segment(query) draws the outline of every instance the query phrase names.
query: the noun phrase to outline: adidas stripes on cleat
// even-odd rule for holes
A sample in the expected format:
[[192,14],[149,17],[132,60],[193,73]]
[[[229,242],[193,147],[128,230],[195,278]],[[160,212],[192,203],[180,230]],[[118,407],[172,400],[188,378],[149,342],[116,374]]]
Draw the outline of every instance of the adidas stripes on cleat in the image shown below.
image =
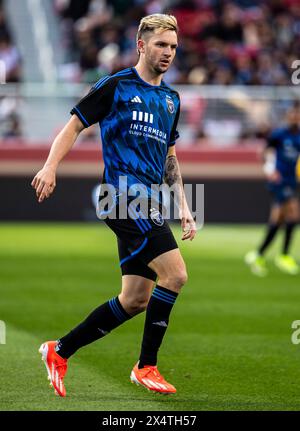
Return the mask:
[[131,373],[130,378],[131,382],[143,386],[149,390],[152,391],[165,394],[171,394],[176,393],[176,388],[165,380],[163,376],[159,372],[156,366],[146,366],[140,369],[138,368],[138,364],[136,364],[133,369]]
[[67,360],[58,355],[55,350],[56,341],[49,341],[44,343],[40,346],[39,351],[42,355],[42,359],[44,362],[47,370],[48,376],[48,380],[50,380],[50,386],[54,386],[55,394],[65,398],[66,394],[66,390],[64,386],[63,380],[65,375],[67,371]]

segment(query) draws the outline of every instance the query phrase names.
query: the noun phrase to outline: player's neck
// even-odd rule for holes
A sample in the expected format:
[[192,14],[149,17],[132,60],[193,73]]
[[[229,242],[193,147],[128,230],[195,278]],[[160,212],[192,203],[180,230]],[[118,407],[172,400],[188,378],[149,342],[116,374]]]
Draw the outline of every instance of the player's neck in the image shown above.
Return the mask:
[[157,75],[157,74],[152,72],[144,65],[140,63],[138,63],[135,67],[136,70],[140,77],[146,82],[152,85],[158,86],[160,85],[162,80],[163,74],[161,74]]
[[289,128],[291,133],[295,134],[299,133],[299,126],[297,124],[293,124],[289,126]]

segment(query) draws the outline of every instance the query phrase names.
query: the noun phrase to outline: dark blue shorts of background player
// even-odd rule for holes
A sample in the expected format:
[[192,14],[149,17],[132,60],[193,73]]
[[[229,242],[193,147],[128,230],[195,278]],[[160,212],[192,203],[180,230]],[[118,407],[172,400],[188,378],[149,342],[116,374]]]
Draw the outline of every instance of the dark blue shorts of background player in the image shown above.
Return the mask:
[[293,198],[296,198],[297,194],[297,183],[294,181],[286,181],[284,180],[279,183],[267,182],[267,188],[271,194],[273,201],[274,204],[281,205]]

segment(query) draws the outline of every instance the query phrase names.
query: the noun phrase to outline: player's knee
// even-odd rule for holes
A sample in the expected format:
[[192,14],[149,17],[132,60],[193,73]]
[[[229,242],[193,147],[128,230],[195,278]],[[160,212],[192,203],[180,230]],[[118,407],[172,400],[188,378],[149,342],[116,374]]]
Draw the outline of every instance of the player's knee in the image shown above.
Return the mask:
[[160,279],[160,283],[164,286],[171,289],[172,290],[179,291],[186,283],[188,279],[188,277],[187,273],[185,269],[178,269],[171,274],[170,274],[164,279]]
[[184,269],[180,271],[176,274],[176,285],[180,288],[184,286],[187,282],[188,281],[188,277],[187,273],[185,269]]
[[140,313],[146,310],[148,304],[148,300],[137,299],[133,301],[132,302],[130,306],[131,310],[131,314],[135,315]]
[[144,297],[138,297],[136,298],[126,298],[123,302],[123,308],[124,306],[126,312],[131,315],[135,315],[140,313],[146,310],[148,303],[149,299]]

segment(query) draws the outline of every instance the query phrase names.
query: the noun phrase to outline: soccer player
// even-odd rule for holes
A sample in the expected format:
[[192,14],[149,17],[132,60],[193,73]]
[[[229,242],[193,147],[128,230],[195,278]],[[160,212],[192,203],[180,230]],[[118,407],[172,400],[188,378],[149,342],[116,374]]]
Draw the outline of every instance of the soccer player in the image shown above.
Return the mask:
[[[142,18],[137,35],[138,65],[100,79],[91,90],[71,111],[72,117],[53,142],[47,161],[32,182],[39,203],[50,196],[56,185],[56,170],[59,163],[71,148],[82,130],[95,123],[100,123],[103,148],[104,165],[103,184],[113,185],[117,191],[114,200],[116,208],[120,210],[120,199],[123,193],[120,188],[120,178],[126,178],[127,186],[142,185],[149,191],[152,184],[177,185],[181,192],[179,203],[182,231],[182,240],[194,240],[196,227],[185,197],[174,143],[178,137],[177,126],[180,110],[179,94],[162,81],[163,75],[169,68],[175,56],[177,45],[177,24],[175,16],[161,14],[154,14]],[[106,217],[105,222],[113,230],[117,237],[122,277],[121,293],[98,307],[80,324],[58,340],[44,342],[39,350],[45,363],[50,381],[58,395],[65,396],[64,376],[67,370],[67,361],[78,349],[105,336],[112,330],[146,309],[146,315],[140,356],[130,375],[131,381],[150,390],[167,394],[176,392],[175,387],[166,381],[157,369],[157,354],[168,326],[170,314],[181,288],[187,281],[186,267],[168,223],[162,218],[160,206],[150,209],[147,214],[130,214],[129,199],[125,206],[129,216],[127,219]]]
[[282,271],[289,274],[294,275],[299,272],[299,267],[296,261],[289,253],[292,237],[295,231],[295,227],[299,220],[299,201],[296,194],[297,184],[297,175],[296,170],[297,162],[300,152],[300,107],[297,102],[287,113],[287,126],[275,129],[271,134],[268,140],[265,152],[265,158],[264,171],[266,175],[268,188],[273,197],[273,202],[270,213],[268,228],[264,239],[256,251],[249,252],[245,257],[245,261],[250,267],[253,273],[259,276],[265,276],[268,272],[264,255],[266,251],[274,239],[281,225],[285,226],[285,236],[281,254],[275,257],[275,265]]

